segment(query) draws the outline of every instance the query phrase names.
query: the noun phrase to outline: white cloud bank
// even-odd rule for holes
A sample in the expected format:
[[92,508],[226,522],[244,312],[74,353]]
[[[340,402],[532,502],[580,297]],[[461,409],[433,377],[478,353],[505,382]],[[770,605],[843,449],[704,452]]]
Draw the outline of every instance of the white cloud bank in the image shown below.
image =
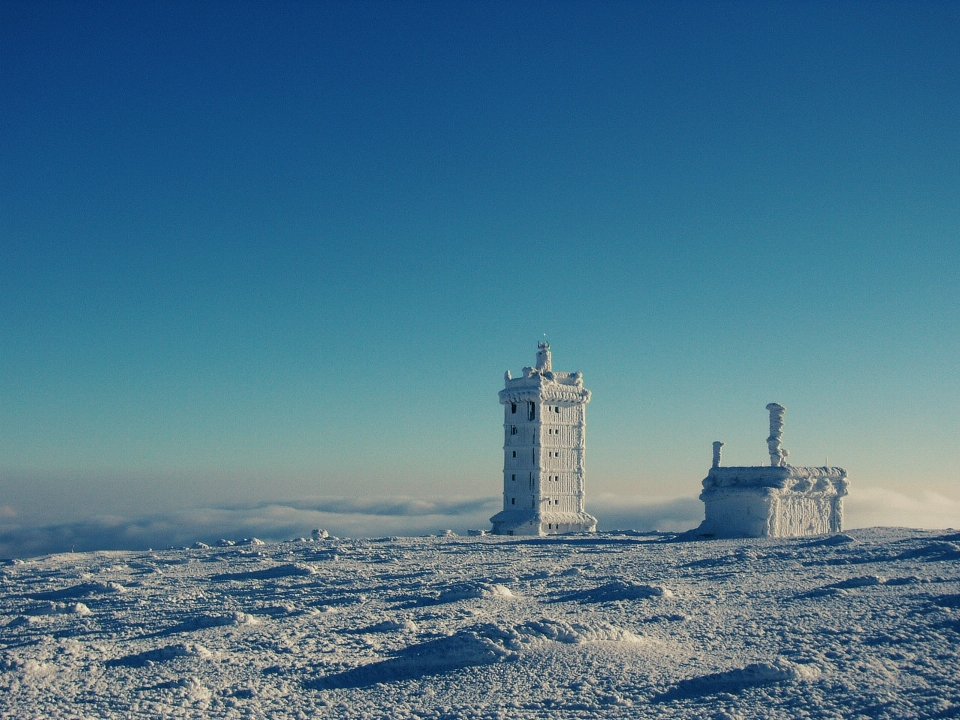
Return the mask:
[[[203,507],[141,517],[97,516],[73,522],[42,526],[21,524],[13,511],[0,513],[0,558],[22,558],[57,552],[103,550],[136,550],[185,546],[198,541],[213,543],[222,538],[233,540],[256,537],[266,540],[285,540],[308,535],[313,528],[321,528],[341,537],[373,537],[436,534],[448,528],[462,534],[471,528],[489,528],[489,517],[500,509],[500,498],[489,497],[430,502],[412,498],[329,498],[228,507]],[[902,526],[925,528],[960,527],[960,502],[935,492],[918,491],[914,496],[881,488],[857,487],[845,503],[845,527]],[[695,497],[657,498],[600,494],[588,499],[588,510],[597,517],[599,530],[681,531],[696,527],[703,518],[703,504]]]
[[[30,526],[17,523],[14,517],[0,523],[0,557],[30,557],[55,552],[160,548],[186,546],[198,541],[213,543],[222,538],[233,540],[256,537],[266,540],[285,540],[309,535],[313,528],[323,528],[333,535],[345,537],[371,537],[434,534],[450,529],[462,534],[472,528],[490,529],[489,518],[500,509],[500,498],[487,497],[438,502],[429,502],[413,498],[323,498],[306,501],[271,503],[247,506],[195,508],[160,514],[130,518],[112,515],[103,515],[55,525]],[[703,515],[699,501],[691,498],[656,500],[599,495],[589,505],[589,509],[600,518],[599,529],[682,530],[696,525]]]
[[930,490],[919,490],[912,494],[876,487],[853,487],[844,504],[844,526],[848,528],[883,526],[895,526],[933,529],[960,528],[960,501]]
[[8,522],[0,523],[0,557],[29,557],[54,552],[159,548],[189,545],[198,541],[212,543],[222,538],[233,540],[256,537],[266,540],[285,540],[308,535],[313,528],[323,528],[334,535],[349,537],[368,537],[436,533],[448,528],[486,527],[488,517],[496,511],[496,499],[486,498],[433,503],[410,498],[371,499],[330,498],[311,501],[272,503],[248,506],[192,508],[161,514],[131,518],[115,516],[96,516],[73,522],[42,526],[23,526]]
[[639,496],[626,496],[609,493],[602,493],[592,498],[588,497],[587,508],[589,512],[598,518],[598,530],[604,531],[617,530],[660,531],[684,531],[698,526],[704,517],[703,504],[695,497],[663,498],[654,498]]

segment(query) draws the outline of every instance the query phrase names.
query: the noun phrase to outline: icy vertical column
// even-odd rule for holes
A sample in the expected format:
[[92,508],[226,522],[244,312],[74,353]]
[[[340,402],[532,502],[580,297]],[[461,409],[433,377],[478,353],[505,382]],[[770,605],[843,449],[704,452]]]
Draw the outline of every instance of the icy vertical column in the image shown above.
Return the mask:
[[713,444],[713,461],[712,466],[716,468],[721,466],[721,449],[725,443],[716,440]]
[[770,403],[766,407],[770,415],[770,435],[767,439],[768,448],[771,460],[771,466],[776,467],[780,467],[786,465],[786,458],[789,453],[781,447],[782,432],[783,426],[783,419],[786,408],[776,403]]

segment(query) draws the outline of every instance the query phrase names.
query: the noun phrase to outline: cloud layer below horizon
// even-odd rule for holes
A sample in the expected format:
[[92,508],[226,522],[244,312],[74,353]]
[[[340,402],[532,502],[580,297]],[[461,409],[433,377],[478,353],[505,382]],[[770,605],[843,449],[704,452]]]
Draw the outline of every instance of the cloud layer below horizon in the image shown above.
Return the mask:
[[[73,522],[47,525],[20,525],[13,509],[5,507],[0,515],[0,557],[23,558],[68,551],[131,550],[188,546],[196,542],[214,543],[223,538],[234,541],[255,537],[271,542],[308,536],[313,528],[321,528],[338,537],[374,537],[436,534],[449,529],[461,534],[472,528],[489,528],[489,517],[499,509],[499,498],[489,497],[433,502],[415,498],[356,498],[334,497],[292,502],[277,502],[244,506],[202,507],[136,517],[101,515]],[[864,487],[845,502],[846,528],[885,525],[937,528],[960,526],[960,502],[926,490],[914,496],[881,488]],[[646,498],[602,494],[590,500],[588,509],[599,518],[598,530],[681,531],[695,527],[703,517],[702,503],[694,497]]]

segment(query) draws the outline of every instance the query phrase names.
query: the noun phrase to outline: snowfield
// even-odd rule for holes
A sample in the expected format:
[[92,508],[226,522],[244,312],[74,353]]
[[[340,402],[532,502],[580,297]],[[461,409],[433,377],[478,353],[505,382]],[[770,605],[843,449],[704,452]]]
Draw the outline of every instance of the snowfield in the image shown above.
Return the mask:
[[154,552],[106,552],[56,555],[0,567],[0,718],[323,718],[646,718],[960,718],[960,533],[885,528],[814,538],[685,542],[671,534],[611,534],[541,538],[461,537],[302,540],[275,544],[250,543]]

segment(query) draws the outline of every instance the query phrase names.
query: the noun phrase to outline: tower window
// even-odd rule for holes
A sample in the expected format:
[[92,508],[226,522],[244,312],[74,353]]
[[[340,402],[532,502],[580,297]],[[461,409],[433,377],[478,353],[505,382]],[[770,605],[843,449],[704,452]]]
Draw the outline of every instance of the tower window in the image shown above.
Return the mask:
[[513,452],[512,450],[512,457],[515,458],[517,457],[515,449]]
[[517,433],[517,427],[514,425],[512,425],[510,434],[512,435],[516,435]]
[[560,412],[560,408],[559,406],[555,406],[554,409],[556,413],[558,413]]
[[514,505],[515,505],[515,502],[516,498],[511,498],[511,504]]
[[516,475],[514,474],[513,473],[511,478],[513,482],[514,481],[516,480]]
[[528,402],[528,418],[531,422],[536,419],[536,404],[533,402]]
[[512,414],[516,414],[517,410],[517,404],[515,403],[511,403],[511,410]]

